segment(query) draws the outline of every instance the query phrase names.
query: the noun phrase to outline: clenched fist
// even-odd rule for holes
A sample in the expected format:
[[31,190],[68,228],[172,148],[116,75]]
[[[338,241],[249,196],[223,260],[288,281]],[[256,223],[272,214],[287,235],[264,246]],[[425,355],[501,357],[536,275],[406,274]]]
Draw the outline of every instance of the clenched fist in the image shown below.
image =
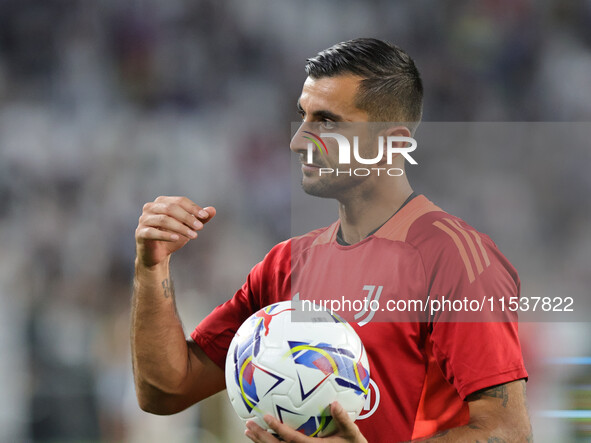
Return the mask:
[[138,264],[151,268],[164,262],[174,252],[181,248],[192,239],[197,238],[198,234],[205,224],[215,216],[216,210],[212,206],[203,208],[185,197],[167,196],[160,196],[153,201],[145,204],[135,233],[136,243],[136,249]]

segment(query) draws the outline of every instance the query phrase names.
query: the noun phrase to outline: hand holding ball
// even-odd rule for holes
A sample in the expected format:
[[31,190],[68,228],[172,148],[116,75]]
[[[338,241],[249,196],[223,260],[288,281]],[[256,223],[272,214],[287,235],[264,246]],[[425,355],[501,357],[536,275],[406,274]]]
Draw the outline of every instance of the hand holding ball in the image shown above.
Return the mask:
[[363,407],[368,392],[370,379],[368,359],[360,339],[352,327],[338,316],[327,311],[305,313],[311,319],[304,321],[292,321],[297,308],[302,313],[298,303],[286,301],[273,304],[260,310],[247,319],[238,330],[229,347],[226,362],[226,384],[231,403],[242,420],[252,420],[264,428],[268,428],[262,417],[266,414],[270,414],[294,429],[307,435],[321,437],[329,435],[336,430],[330,414],[329,404],[337,400],[354,421]]

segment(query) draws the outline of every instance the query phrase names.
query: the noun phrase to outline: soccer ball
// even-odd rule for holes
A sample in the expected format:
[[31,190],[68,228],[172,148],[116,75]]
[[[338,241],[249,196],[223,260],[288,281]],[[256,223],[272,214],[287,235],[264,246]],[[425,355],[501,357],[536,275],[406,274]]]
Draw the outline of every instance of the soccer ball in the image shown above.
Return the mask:
[[298,302],[284,301],[267,306],[249,317],[239,328],[228,349],[225,372],[227,391],[234,409],[242,420],[252,420],[265,429],[269,429],[262,417],[266,414],[270,414],[294,429],[309,436],[324,437],[336,431],[336,426],[330,414],[330,403],[337,400],[348,413],[352,420],[356,419],[364,405],[368,393],[370,379],[368,359],[361,340],[349,324],[336,315],[324,310],[313,312],[313,319],[303,322],[291,320],[296,308],[302,313]]

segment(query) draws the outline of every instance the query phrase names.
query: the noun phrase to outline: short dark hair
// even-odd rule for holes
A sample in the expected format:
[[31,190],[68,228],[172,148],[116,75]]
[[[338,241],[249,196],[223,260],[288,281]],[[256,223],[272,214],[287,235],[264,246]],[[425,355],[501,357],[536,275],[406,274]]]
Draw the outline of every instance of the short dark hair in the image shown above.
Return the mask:
[[322,51],[316,56],[307,60],[305,69],[308,76],[316,79],[347,74],[352,74],[362,78],[356,100],[356,107],[367,112],[373,121],[401,122],[417,122],[411,130],[412,132],[421,119],[422,113],[423,87],[419,72],[412,59],[404,50],[393,44],[373,38],[360,38],[339,43]]

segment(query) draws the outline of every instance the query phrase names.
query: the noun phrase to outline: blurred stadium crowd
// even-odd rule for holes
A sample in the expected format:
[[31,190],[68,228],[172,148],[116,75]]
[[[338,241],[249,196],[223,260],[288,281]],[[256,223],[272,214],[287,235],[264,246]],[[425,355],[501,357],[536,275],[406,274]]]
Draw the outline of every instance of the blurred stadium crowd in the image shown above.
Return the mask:
[[[172,418],[150,417],[137,409],[132,385],[128,338],[129,305],[134,254],[134,231],[143,203],[163,194],[181,194],[218,208],[218,217],[196,243],[173,260],[179,307],[188,332],[214,306],[230,297],[249,270],[273,244],[290,236],[289,125],[298,118],[294,107],[304,78],[303,61],[333,43],[360,36],[374,36],[396,42],[412,55],[422,73],[426,92],[424,119],[433,122],[588,122],[591,118],[591,0],[545,1],[404,2],[347,0],[280,2],[269,0],[134,0],[2,0],[0,12],[0,441],[231,441],[242,431],[225,409],[223,397]],[[506,161],[505,172],[477,181],[453,157],[470,157],[469,146],[457,146],[455,151],[423,153],[422,162],[450,166],[446,181],[429,169],[414,174],[418,189],[446,209],[491,235],[521,273],[524,288],[540,292],[589,293],[591,268],[589,146],[559,146],[561,154],[537,155],[534,148],[523,161]],[[540,408],[591,410],[591,398],[576,386],[591,384],[590,364],[559,366],[551,362],[583,362],[591,352],[589,324],[523,324],[524,350],[532,379],[530,393],[536,441],[589,441],[590,420],[542,419],[533,414]],[[494,162],[511,154],[511,147],[501,145],[498,152],[471,162]]]

